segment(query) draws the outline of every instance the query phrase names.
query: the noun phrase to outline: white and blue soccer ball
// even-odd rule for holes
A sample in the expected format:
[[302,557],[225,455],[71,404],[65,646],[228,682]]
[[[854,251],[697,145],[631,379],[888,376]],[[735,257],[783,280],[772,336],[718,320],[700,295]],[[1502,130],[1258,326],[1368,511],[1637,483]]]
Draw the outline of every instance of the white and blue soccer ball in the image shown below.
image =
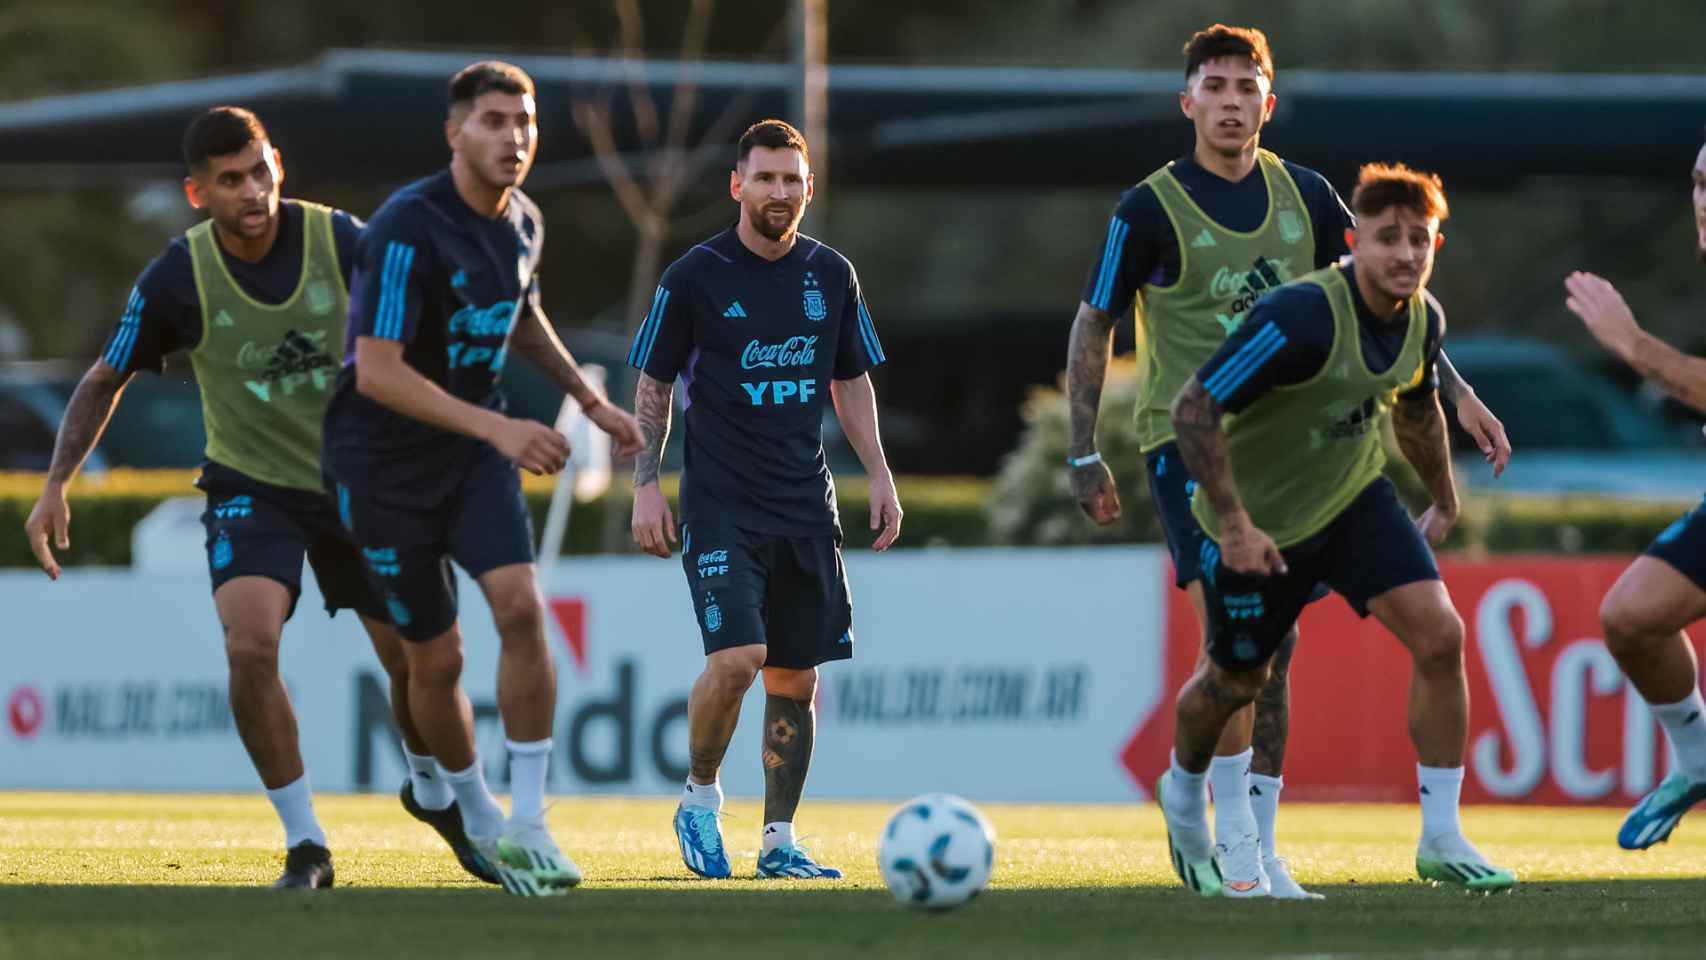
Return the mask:
[[949,909],[974,898],[988,884],[993,866],[995,831],[987,819],[973,806],[958,796],[937,793],[919,796],[903,804],[886,822],[879,845],[879,865],[885,884],[901,904],[926,909]]

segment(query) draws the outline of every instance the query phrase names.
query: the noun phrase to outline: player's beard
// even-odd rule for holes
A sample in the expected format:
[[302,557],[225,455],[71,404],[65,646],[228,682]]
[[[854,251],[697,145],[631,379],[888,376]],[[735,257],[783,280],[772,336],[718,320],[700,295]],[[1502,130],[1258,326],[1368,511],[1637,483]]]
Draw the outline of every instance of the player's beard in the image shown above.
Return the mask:
[[[749,209],[749,220],[758,233],[773,242],[781,242],[795,232],[803,215],[804,203],[796,206],[768,202]],[[769,215],[770,211],[786,207],[788,214],[779,227]]]

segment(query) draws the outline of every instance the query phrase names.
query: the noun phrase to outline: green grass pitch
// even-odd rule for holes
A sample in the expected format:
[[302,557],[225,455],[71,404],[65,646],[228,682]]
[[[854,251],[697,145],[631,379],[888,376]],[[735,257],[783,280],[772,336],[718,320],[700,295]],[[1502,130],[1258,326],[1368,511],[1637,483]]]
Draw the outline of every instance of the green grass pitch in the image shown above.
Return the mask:
[[[1166,867],[1160,816],[1147,806],[984,806],[999,832],[994,880],[989,892],[959,911],[927,915],[895,905],[876,874],[874,845],[890,805],[808,802],[799,821],[803,840],[823,861],[848,871],[845,881],[695,881],[680,864],[670,825],[673,800],[563,799],[550,810],[554,831],[589,879],[565,898],[526,902],[466,879],[429,829],[408,819],[393,796],[324,796],[317,802],[334,851],[339,886],[330,892],[282,895],[259,889],[281,869],[280,831],[262,796],[0,793],[0,958],[273,956],[389,958],[468,957],[927,957],[1453,957],[1697,957],[1706,950],[1706,823],[1683,822],[1672,842],[1641,855],[1619,851],[1613,841],[1621,811],[1473,807],[1464,814],[1467,831],[1494,860],[1517,870],[1522,882],[1512,893],[1484,896],[1415,881],[1412,861],[1418,813],[1410,807],[1287,805],[1281,809],[1280,837],[1300,880],[1330,897],[1320,903],[1202,900],[1181,890]],[[753,802],[732,802],[724,828],[739,874],[752,871],[761,814]]]

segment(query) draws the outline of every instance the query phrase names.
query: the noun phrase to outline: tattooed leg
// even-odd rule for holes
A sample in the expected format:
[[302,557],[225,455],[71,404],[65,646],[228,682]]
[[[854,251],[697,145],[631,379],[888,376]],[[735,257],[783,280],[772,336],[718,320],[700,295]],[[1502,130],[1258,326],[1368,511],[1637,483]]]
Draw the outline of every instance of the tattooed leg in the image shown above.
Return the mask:
[[689,743],[690,777],[697,784],[715,783],[723,759],[736,727],[744,695],[761,668],[766,654],[766,646],[755,644],[715,651],[708,656],[705,669],[693,685],[689,698]]
[[768,694],[766,704],[762,756],[765,780],[764,823],[793,822],[811,760],[815,735],[815,711],[811,700],[797,700],[788,696]]
[[1176,705],[1175,751],[1181,766],[1192,773],[1207,770],[1218,740],[1232,715],[1253,701],[1266,679],[1268,669],[1265,664],[1247,671],[1230,671],[1208,660],[1203,664],[1179,692]]
[[1270,673],[1255,701],[1255,721],[1251,742],[1253,752],[1251,773],[1273,777],[1280,777],[1286,751],[1289,723],[1289,669],[1299,634],[1295,624],[1279,646],[1270,665]]

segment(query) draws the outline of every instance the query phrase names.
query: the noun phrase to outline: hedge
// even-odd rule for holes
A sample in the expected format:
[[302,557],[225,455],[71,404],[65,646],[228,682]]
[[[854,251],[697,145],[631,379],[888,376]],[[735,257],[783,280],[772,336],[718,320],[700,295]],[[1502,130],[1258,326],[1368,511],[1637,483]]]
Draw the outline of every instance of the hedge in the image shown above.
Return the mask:
[[[1593,496],[1533,496],[1504,494],[1468,496],[1463,519],[1446,548],[1475,553],[1535,552],[1565,554],[1605,552],[1630,554],[1641,551],[1659,531],[1694,504],[1627,500]],[[78,480],[71,494],[73,548],[61,561],[71,565],[127,565],[130,560],[130,532],[134,524],[168,496],[197,496],[191,471],[111,471],[103,477]],[[990,500],[997,495],[993,482],[967,477],[902,477],[899,484],[906,515],[901,546],[978,546],[1002,542],[1024,546],[1026,541],[993,535]],[[34,566],[21,528],[42,485],[39,474],[0,474],[0,566]],[[576,504],[566,552],[573,554],[599,553],[607,511],[616,510],[623,518],[616,530],[625,531],[630,502],[625,484],[618,482],[605,497]],[[868,546],[868,488],[863,478],[847,478],[836,482],[849,546]],[[551,489],[550,481],[528,477],[524,485],[536,525],[542,527]],[[1142,542],[1155,536],[1140,532],[1122,538],[1119,542]],[[623,532],[617,542],[618,553],[632,551]],[[674,495],[674,478],[665,478],[666,491]],[[1147,512],[1147,502],[1129,505]]]

